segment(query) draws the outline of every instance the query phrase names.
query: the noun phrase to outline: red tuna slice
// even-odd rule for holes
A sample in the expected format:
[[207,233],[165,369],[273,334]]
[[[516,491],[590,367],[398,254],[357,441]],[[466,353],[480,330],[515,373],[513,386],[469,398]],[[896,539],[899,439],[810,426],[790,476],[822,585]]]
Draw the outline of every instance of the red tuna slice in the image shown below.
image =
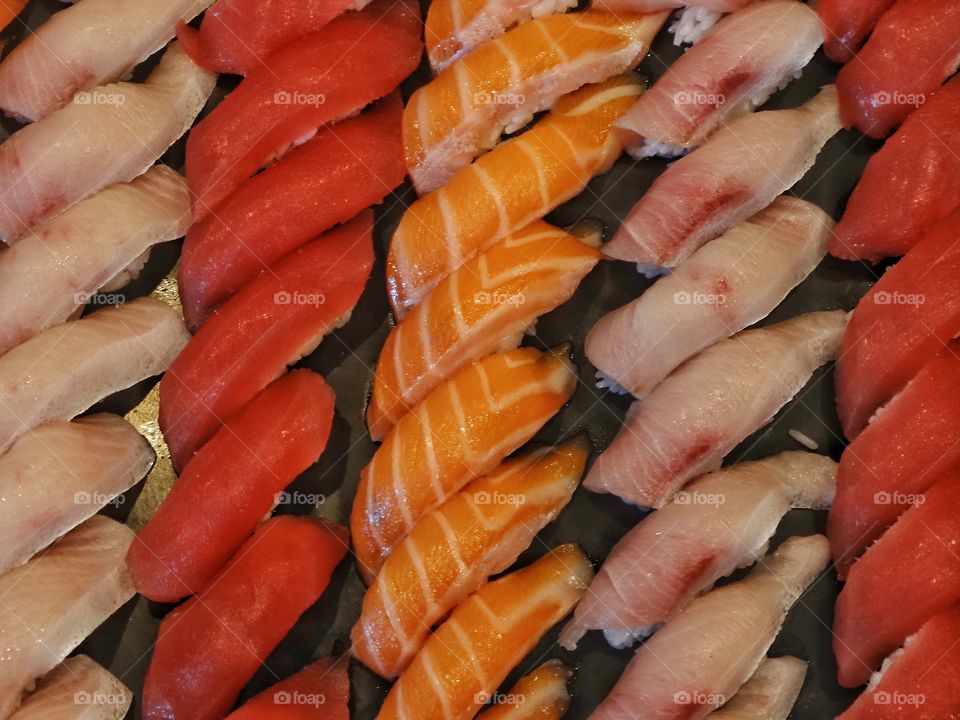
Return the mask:
[[308,518],[284,516],[268,520],[239,550],[205,590],[169,613],[162,622],[143,690],[143,717],[147,720],[219,720],[227,715],[241,690],[306,609],[318,601],[327,586],[332,572],[346,553],[348,542],[347,529]]
[[960,644],[956,641],[960,634],[960,604],[954,606],[930,619],[906,644],[902,651],[890,657],[882,675],[836,720],[955,720],[960,717]]
[[350,687],[348,673],[349,655],[341,658],[322,658],[286,679],[277,683],[258,694],[228,716],[227,720],[350,720],[348,707]]
[[285,367],[312,351],[323,337],[346,321],[363,291],[373,263],[372,232],[373,211],[367,211],[354,220],[293,251],[238,292],[211,317],[176,358],[161,382],[159,421],[175,467],[181,470],[195,453],[227,419],[282,373]]
[[816,9],[824,26],[825,36],[824,47],[826,55],[832,60],[838,63],[845,63],[851,60],[880,18],[893,4],[895,0],[822,0]]
[[855,127],[873,138],[883,138],[919,106],[931,98],[946,78],[953,74],[960,62],[960,4],[953,0],[911,0],[896,3],[881,17],[868,41],[852,61],[840,70],[836,83],[839,96],[841,117],[846,127]]
[[196,330],[210,312],[263,269],[298,246],[382,199],[404,180],[405,171],[401,138],[402,102],[397,92],[371,110],[322,131],[276,164],[243,184],[216,212],[190,228],[182,251],[178,281],[185,315],[191,329]]
[[836,372],[837,406],[845,434],[852,439],[864,428],[875,410],[901,390],[918,371],[960,331],[960,212],[956,212],[937,226],[896,265],[885,273],[878,282],[862,299],[853,313],[844,337]]
[[941,475],[960,463],[960,344],[955,342],[925,366],[844,451],[838,469],[836,497],[828,519],[828,535],[838,573],[842,579],[856,558],[880,536],[910,504],[911,498],[925,491]]
[[946,83],[930,101],[917,110],[868,162],[864,173],[850,197],[843,216],[837,225],[830,246],[830,253],[841,259],[878,261],[882,258],[906,254],[935,223],[948,215],[960,205],[960,158],[955,150],[960,147],[960,76]]
[[193,129],[187,143],[186,173],[192,199],[194,219],[199,221],[257,171],[291,147],[314,134],[319,127],[350,117],[371,102],[392,92],[418,65],[422,50],[420,14],[414,0],[377,0],[362,11],[344,14],[316,33],[307,35],[270,55],[265,64],[254,70],[207,118]]
[[838,599],[834,624],[834,649],[838,662],[840,684],[845,687],[855,687],[865,683],[888,655],[896,649],[929,618],[960,600],[960,480],[960,473],[954,471],[939,480],[923,495],[890,528],[850,569],[847,581]]
[[153,600],[171,602],[202,590],[275,505],[277,494],[319,458],[326,445],[333,419],[334,393],[320,375],[306,370],[297,370],[276,380],[225,423],[188,463],[171,492],[132,544],[127,558],[138,592]]

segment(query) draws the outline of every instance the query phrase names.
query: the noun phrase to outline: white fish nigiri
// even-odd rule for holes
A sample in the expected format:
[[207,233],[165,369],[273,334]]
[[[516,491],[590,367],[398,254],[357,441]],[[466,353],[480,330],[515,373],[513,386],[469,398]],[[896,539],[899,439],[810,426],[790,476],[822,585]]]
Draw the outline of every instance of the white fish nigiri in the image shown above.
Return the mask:
[[622,429],[607,450],[597,457],[583,485],[592,491],[612,493],[633,504],[659,508],[666,504],[685,483],[697,475],[718,468],[722,460],[737,444],[771,419],[806,383],[817,368],[835,358],[848,318],[842,311],[808,313],[775,325],[744,331],[701,352],[668,376],[647,398],[633,402]]
[[793,604],[829,563],[829,547],[825,536],[791,537],[755,568],[746,579],[714,590],[698,598],[642,645],[611,692],[591,716],[589,720],[634,720],[640,707],[644,719],[700,720],[732,698],[760,665]]
[[642,398],[680,364],[698,352],[767,316],[817,265],[825,255],[834,223],[826,213],[811,203],[789,196],[781,196],[765,209],[701,248],[671,273],[658,281],[636,300],[602,317],[586,336],[586,355],[598,370],[601,377]]
[[23,703],[9,720],[123,720],[133,700],[132,692],[119,680],[108,671],[85,655],[77,655],[67,659],[39,681],[36,689],[25,698]]
[[789,508],[828,508],[834,494],[837,464],[828,457],[806,452],[787,452],[758,461],[741,463],[703,477],[688,486],[661,510],[647,516],[615,545],[559,639],[562,646],[572,650],[586,631],[601,628],[611,643],[621,648],[647,635],[720,579],[741,567],[750,565],[766,552],[767,544]]
[[776,658],[768,658],[763,661],[748,681],[738,690],[736,695],[718,710],[708,715],[715,720],[787,720],[801,690],[807,671],[807,663],[795,657],[787,656]]

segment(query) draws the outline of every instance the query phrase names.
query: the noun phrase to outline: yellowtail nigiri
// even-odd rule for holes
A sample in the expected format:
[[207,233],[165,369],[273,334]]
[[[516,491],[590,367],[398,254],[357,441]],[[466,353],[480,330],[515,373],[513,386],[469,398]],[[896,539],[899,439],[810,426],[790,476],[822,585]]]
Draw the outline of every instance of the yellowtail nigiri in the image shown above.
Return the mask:
[[802,687],[807,671],[807,663],[794,656],[764,659],[751,677],[726,704],[708,716],[714,720],[787,720]]
[[132,692],[118,679],[86,655],[78,655],[67,659],[39,681],[36,689],[25,698],[23,703],[9,720],[123,720],[133,700]]

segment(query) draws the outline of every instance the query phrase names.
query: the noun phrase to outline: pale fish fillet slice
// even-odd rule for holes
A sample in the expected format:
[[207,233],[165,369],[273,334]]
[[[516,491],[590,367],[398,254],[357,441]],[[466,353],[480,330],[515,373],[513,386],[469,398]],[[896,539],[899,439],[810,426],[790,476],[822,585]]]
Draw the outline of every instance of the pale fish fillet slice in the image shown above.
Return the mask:
[[125,278],[136,268],[153,245],[182,237],[190,223],[189,196],[185,181],[178,173],[165,166],[156,165],[131,182],[113,185],[80,202],[22,238],[0,257],[0,282],[6,300],[0,308],[0,355],[46,329],[65,321],[98,290],[116,284],[111,282],[119,275]]
[[591,716],[591,720],[633,720],[641,707],[644,720],[664,720],[669,719],[699,720],[731,698],[757,669],[782,626],[788,612],[808,586],[812,584],[829,561],[829,547],[825,536],[816,536],[790,538],[772,555],[763,560],[745,580],[718,588],[695,600],[641,647],[609,695]]
[[47,422],[24,435],[0,459],[0,554],[0,573],[22,563],[122,494],[142,478],[154,463],[155,455],[147,440],[122,418],[107,413],[70,421]]
[[748,681],[738,690],[736,695],[722,707],[708,716],[714,720],[787,720],[801,690],[807,671],[807,663],[795,657],[787,656],[776,658],[768,658],[763,661]]
[[47,421],[71,419],[102,399],[145,379],[162,373],[187,342],[189,335],[182,320],[175,311],[158,300],[143,297],[130,303],[98,311],[82,319],[51,328],[0,357],[0,452],[5,451],[25,432]]
[[774,325],[744,331],[705,350],[679,367],[644,400],[636,401],[630,409],[619,434],[592,467],[583,485],[592,491],[612,493],[631,503],[648,507],[662,507],[691,478],[719,467],[724,456],[745,438],[768,422],[780,409],[803,388],[815,370],[835,357],[847,322],[847,315],[841,311],[809,313]]
[[78,94],[74,101],[37,122],[20,130],[0,146],[0,240],[10,243],[44,220],[108,185],[131,180],[145,171],[190,127],[214,88],[216,76],[197,67],[177,44],[173,42],[145,83],[119,83],[103,86]]
[[79,655],[67,659],[47,675],[39,682],[36,690],[27,696],[19,709],[10,720],[123,720],[133,700],[132,692],[118,679],[87,656]]
[[788,292],[807,277],[825,256],[834,221],[813,203],[783,195],[765,209],[702,247],[670,274],[657,282],[636,300],[602,317],[586,336],[586,354],[601,374],[640,398],[645,396],[681,363],[707,347],[766,317],[786,296]]
[[126,526],[102,516],[95,516],[30,561],[0,577],[0,718],[8,718],[20,704],[22,692],[36,680],[54,668],[95,629],[135,594],[134,586],[126,566],[125,555],[135,534]]
[[190,20],[211,4],[214,0],[80,0],[70,7],[56,13],[46,22],[27,36],[0,65],[0,109],[22,120],[35,121],[66,104],[76,93],[121,78],[137,64],[163,47],[174,35],[177,22]]

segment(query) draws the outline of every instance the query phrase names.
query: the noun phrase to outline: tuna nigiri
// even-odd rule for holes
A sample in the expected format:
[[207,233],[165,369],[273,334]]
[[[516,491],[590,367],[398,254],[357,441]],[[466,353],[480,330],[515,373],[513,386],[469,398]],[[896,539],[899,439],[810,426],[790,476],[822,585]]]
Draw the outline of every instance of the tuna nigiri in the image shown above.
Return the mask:
[[611,493],[640,506],[661,508],[691,477],[718,468],[724,456],[745,438],[764,424],[805,385],[814,371],[835,357],[847,321],[843,311],[810,313],[772,326],[744,331],[701,352],[665,379],[646,399],[634,402],[623,428],[606,451],[594,463],[583,485],[593,491]]
[[550,108],[560,96],[588,83],[597,83],[634,67],[648,51],[652,39],[665,21],[666,13],[622,16],[604,13],[583,12],[542,17],[523,23],[503,36],[485,44],[412,94],[404,112],[403,137],[407,168],[416,190],[423,194],[437,189],[507,132],[523,127],[537,112]]
[[497,704],[484,712],[481,717],[485,720],[558,720],[565,715],[571,704],[571,697],[567,685],[574,671],[557,660],[549,660],[533,671],[521,678],[506,695],[511,701]]
[[240,691],[304,611],[320,598],[335,567],[346,554],[348,538],[344,529],[309,518],[282,516],[267,521],[238,551],[204,591],[176,608],[162,620],[143,690],[143,717],[147,720],[218,720],[228,714]]
[[807,671],[807,663],[794,657],[788,656],[764,659],[749,680],[737,691],[736,695],[719,709],[708,716],[714,720],[787,720],[801,690]]
[[349,707],[350,683],[348,673],[348,660],[346,656],[340,658],[327,657],[314,662],[298,672],[257,694],[228,716],[226,720],[349,720]]
[[609,170],[623,148],[611,130],[614,120],[626,110],[643,89],[632,76],[622,76],[607,82],[583,88],[561,99],[552,112],[530,130],[500,145],[457,173],[444,187],[415,201],[404,214],[391,242],[387,263],[387,289],[396,316],[401,317],[441,280],[492,243],[528,225],[582,190],[593,176]]
[[26,697],[20,708],[11,716],[10,720],[123,720],[133,700],[132,692],[112,674],[85,655],[78,655],[67,659],[39,681],[36,689]]
[[393,686],[377,716],[378,720],[413,718],[420,720],[467,720],[475,715],[512,669],[536,644],[545,632],[568,613],[585,592],[593,574],[590,563],[576,545],[564,545],[554,549],[534,564],[486,585],[458,606],[428,640],[409,668]]
[[586,631],[601,628],[610,643],[622,648],[647,635],[723,577],[756,561],[764,552],[781,519],[791,507],[823,509],[829,506],[835,487],[836,463],[825,457],[805,452],[788,452],[758,461],[741,463],[703,477],[675,496],[663,509],[646,517],[614,547],[570,622],[561,634],[560,643],[572,651]]
[[839,63],[845,63],[851,60],[883,14],[894,4],[895,0],[821,0],[816,8],[824,26],[825,36],[824,46],[826,55],[832,60]]
[[799,74],[823,41],[823,31],[816,12],[797,0],[770,0],[751,5],[726,17],[700,42],[680,57],[616,124],[631,139],[629,143],[637,156],[675,155],[699,145],[714,131],[729,119],[745,113],[764,102],[777,88]]
[[175,467],[182,470],[194,453],[215,433],[225,419],[234,414],[288,366],[313,351],[325,335],[346,322],[362,292],[373,263],[372,232],[373,211],[367,211],[349,223],[339,227],[287,255],[236,293],[192,338],[161,381],[159,421]]
[[523,333],[538,317],[568,300],[584,277],[601,258],[598,250],[579,239],[541,221],[536,221],[523,230],[506,238],[472,259],[440,283],[389,335],[378,360],[367,417],[372,439],[379,440],[407,412],[439,384],[457,371],[490,353],[519,343]]
[[45,219],[110,184],[131,180],[142,173],[189,128],[214,88],[215,76],[200,69],[186,56],[178,45],[172,44],[145,83],[121,83],[103,86],[78,94],[73,102],[36,123],[21,129],[0,146],[0,240],[11,243]]
[[731,698],[759,666],[791,607],[829,562],[829,549],[825,537],[817,536],[790,538],[742,581],[724,586],[694,600],[681,615],[665,626],[640,648],[611,692],[591,716],[590,720],[633,720],[641,707],[645,717],[699,720]]
[[702,245],[768,205],[781,193],[798,181],[813,164],[822,147],[840,128],[835,89],[828,85],[812,100],[799,108],[760,112],[735,119],[716,132],[697,150],[673,164],[662,174],[629,213],[611,242],[605,245],[604,252],[608,257],[637,262],[647,266],[675,267]]
[[351,514],[351,530],[354,550],[361,573],[371,580],[394,547],[407,536],[419,520],[471,481],[493,469],[503,458],[527,442],[570,398],[576,386],[576,375],[568,359],[552,352],[543,353],[531,348],[521,348],[487,357],[441,384],[395,425],[362,473]]
[[580,442],[554,448],[545,448],[506,463],[487,477],[475,481],[434,511],[426,515],[389,556],[365,596],[360,617],[351,633],[353,655],[381,676],[393,679],[407,667],[427,638],[432,627],[489,578],[510,566],[542,527],[552,520],[570,499],[579,482],[590,450]]
[[694,252],[691,257],[632,302],[601,318],[586,336],[586,354],[599,371],[603,384],[613,383],[639,397],[644,397],[678,365],[707,347],[760,320],[772,311],[795,285],[802,281],[824,257],[834,221],[815,205],[789,196],[782,196],[765,209]]

